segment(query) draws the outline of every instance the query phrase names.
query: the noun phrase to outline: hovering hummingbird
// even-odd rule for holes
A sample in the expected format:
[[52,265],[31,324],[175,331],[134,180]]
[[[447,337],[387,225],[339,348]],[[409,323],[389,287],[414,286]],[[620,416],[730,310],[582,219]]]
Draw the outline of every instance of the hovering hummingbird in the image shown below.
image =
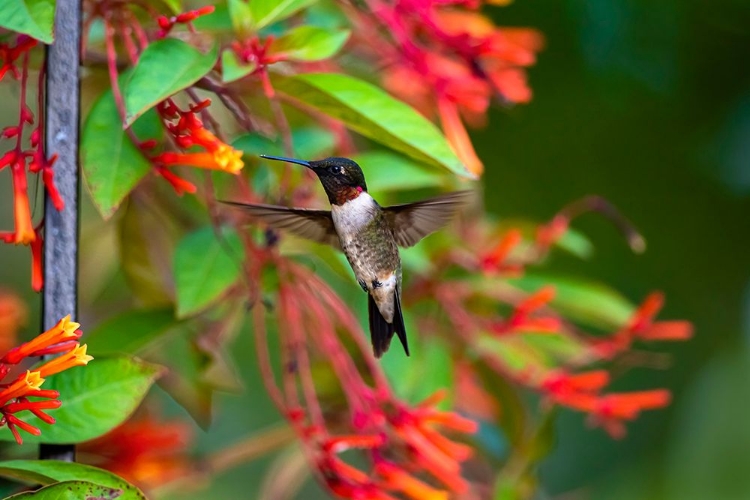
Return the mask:
[[329,245],[344,252],[360,286],[368,295],[369,324],[374,355],[379,358],[388,350],[394,331],[398,336],[408,357],[409,352],[401,305],[402,270],[398,247],[410,247],[448,222],[457,209],[468,200],[469,191],[460,191],[413,203],[382,207],[368,194],[365,178],[359,164],[347,158],[332,157],[316,161],[310,161],[274,156],[260,155],[263,158],[302,165],[315,172],[323,186],[331,205],[331,211],[233,202],[223,202],[238,207],[251,217],[279,230],[285,230],[304,238]]

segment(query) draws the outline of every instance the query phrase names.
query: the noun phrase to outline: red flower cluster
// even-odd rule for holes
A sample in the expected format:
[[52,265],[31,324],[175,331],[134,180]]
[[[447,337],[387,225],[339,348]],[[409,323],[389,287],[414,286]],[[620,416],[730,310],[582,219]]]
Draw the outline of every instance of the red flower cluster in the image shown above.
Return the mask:
[[[391,36],[393,44],[368,42],[367,46],[375,51],[385,66],[384,81],[387,88],[429,116],[437,113],[446,136],[470,172],[479,175],[483,168],[481,160],[477,157],[463,123],[462,118],[471,124],[482,124],[493,93],[506,103],[522,103],[531,100],[531,91],[526,83],[525,68],[533,64],[542,45],[542,37],[536,30],[521,28],[497,28],[488,18],[477,12],[482,2],[459,0],[367,0],[372,14]],[[366,38],[383,37],[369,26],[370,20],[361,20],[359,29]]]
[[[274,322],[280,329],[283,374],[277,385],[265,340],[265,321],[263,307],[257,304],[253,311],[260,365],[267,388],[274,401],[296,431],[321,482],[342,498],[391,500],[402,495],[412,499],[448,499],[450,492],[463,496],[471,487],[462,476],[462,463],[471,457],[472,449],[445,436],[444,430],[462,434],[471,434],[477,431],[477,423],[450,411],[439,411],[434,406],[443,398],[441,392],[414,407],[395,397],[380,367],[372,356],[356,318],[327,284],[305,267],[273,255],[256,253],[253,263],[255,273],[264,265],[272,265],[280,274],[280,286]],[[329,398],[322,400],[316,393],[313,365],[330,367],[341,387],[341,396],[348,408],[348,418],[332,420],[324,407]],[[361,450],[370,464],[367,471],[351,465],[340,454],[349,449]],[[352,357],[339,337],[339,332],[348,332],[350,341],[357,345],[360,356]]]
[[662,389],[624,393],[615,393],[603,394],[599,393],[610,381],[609,375],[604,369],[576,374],[570,374],[563,372],[552,372],[540,383],[540,388],[547,396],[549,402],[569,407],[589,414],[592,423],[603,426],[608,433],[614,438],[622,438],[625,434],[625,428],[624,421],[633,420],[639,415],[641,411],[662,408],[668,405],[671,399],[669,391]]
[[[509,278],[522,278],[526,266],[544,258],[553,244],[565,236],[572,218],[588,210],[597,210],[608,216],[621,230],[635,249],[642,247],[642,239],[612,206],[600,199],[588,198],[567,207],[549,223],[540,227],[532,238],[525,240],[519,229],[507,229],[496,244],[496,229],[470,226],[464,229],[463,241],[472,241],[471,248],[453,250],[443,256],[437,267],[451,276],[435,275],[418,280],[403,293],[412,301],[438,301],[449,321],[426,325],[424,330],[445,330],[446,335],[455,336],[481,357],[482,361],[498,375],[543,393],[547,402],[560,405],[589,414],[592,422],[602,426],[612,436],[618,438],[625,434],[625,422],[635,419],[641,411],[665,407],[670,401],[670,392],[661,389],[624,393],[604,393],[611,376],[604,370],[578,371],[591,364],[611,360],[630,351],[634,342],[686,340],[692,335],[692,325],[686,321],[656,321],[655,317],[663,305],[663,295],[652,293],[622,327],[608,335],[587,335],[577,326],[565,320],[554,301],[557,291],[554,285],[544,285],[529,293],[517,288]],[[462,371],[464,385],[478,384],[479,378],[467,358]],[[465,279],[456,279],[452,266],[462,267],[470,273]],[[483,399],[476,413],[485,415],[494,411]],[[475,250],[481,241],[488,242],[489,251]],[[503,304],[510,311],[500,315],[497,304]],[[483,270],[485,277],[481,283],[473,274]],[[471,402],[467,400],[461,407],[473,412]]]
[[[53,166],[57,156],[47,157],[44,152],[43,137],[43,126],[41,118],[29,135],[29,149],[25,149],[23,141],[26,127],[34,124],[34,115],[27,103],[29,67],[29,53],[37,45],[37,41],[25,35],[19,35],[13,45],[6,43],[0,44],[0,54],[2,65],[0,69],[0,81],[8,72],[15,79],[20,81],[20,99],[18,124],[6,127],[0,132],[0,140],[15,140],[15,144],[0,159],[0,170],[7,167],[11,169],[14,194],[15,229],[11,232],[0,232],[0,240],[7,243],[29,245],[32,251],[32,286],[35,291],[41,290],[43,283],[41,268],[42,248],[41,226],[34,226],[31,217],[31,209],[28,195],[27,172],[41,174],[44,185],[56,209],[62,210],[64,204],[54,184]],[[40,70],[37,87],[37,104],[40,116],[43,103],[44,73]]]
[[28,358],[56,354],[60,355],[32,370],[28,370],[15,378],[13,382],[6,384],[0,384],[0,426],[7,425],[18,443],[23,444],[19,429],[34,435],[41,435],[41,430],[20,419],[17,414],[23,411],[29,411],[47,424],[54,424],[55,420],[43,411],[60,407],[59,391],[41,389],[45,377],[58,373],[72,367],[85,365],[93,358],[86,354],[86,345],[79,345],[78,340],[83,333],[78,329],[80,324],[72,322],[68,315],[50,329],[32,340],[8,351],[0,360],[0,379],[5,378],[11,371],[12,366],[17,365]]
[[[189,152],[185,153],[169,152],[164,152],[150,158],[157,172],[173,186],[177,194],[181,194],[185,192],[194,193],[196,189],[195,185],[177,176],[167,168],[177,165],[182,165],[208,169],[220,170],[237,175],[244,165],[241,152],[224,143],[208,130],[204,126],[197,114],[211,104],[208,99],[194,105],[190,105],[189,110],[181,110],[170,98],[157,105],[157,110],[177,146],[186,150],[195,146],[205,149],[201,152]],[[143,149],[155,146],[154,142],[151,144],[140,144]]]
[[664,300],[663,294],[659,292],[654,292],[647,297],[624,328],[608,338],[595,342],[593,350],[604,359],[610,359],[623,352],[629,350],[635,340],[647,341],[681,341],[688,340],[692,335],[692,324],[687,321],[654,321],[655,317],[662,308]]

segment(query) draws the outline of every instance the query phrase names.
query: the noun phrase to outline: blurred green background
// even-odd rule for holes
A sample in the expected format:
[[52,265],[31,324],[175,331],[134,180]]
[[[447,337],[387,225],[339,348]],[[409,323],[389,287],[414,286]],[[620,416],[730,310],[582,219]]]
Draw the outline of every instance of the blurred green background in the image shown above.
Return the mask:
[[[628,438],[615,442],[598,429],[588,429],[581,414],[561,411],[556,449],[541,467],[542,498],[643,499],[750,499],[750,424],[750,365],[747,346],[750,325],[750,0],[567,0],[563,1],[519,0],[508,8],[488,8],[499,25],[532,26],[543,32],[548,43],[529,75],[535,98],[529,105],[491,111],[489,127],[473,133],[478,153],[486,163],[485,190],[489,210],[501,217],[526,217],[544,221],[569,202],[589,194],[600,194],[620,208],[641,231],[649,243],[645,255],[633,255],[611,224],[591,213],[573,224],[595,241],[596,254],[586,262],[556,254],[548,265],[556,271],[587,276],[606,282],[636,302],[653,289],[665,291],[667,302],[661,318],[692,320],[697,336],[690,342],[659,346],[659,352],[670,354],[668,369],[634,368],[618,379],[615,390],[671,387],[676,399],[666,411],[648,412],[628,428]],[[220,396],[221,412],[210,433],[199,438],[206,450],[219,441],[236,439],[226,418],[248,429],[270,424],[277,418],[259,386],[255,386],[244,401],[236,396]],[[24,293],[33,311],[29,332],[35,331],[38,302],[29,291],[28,249],[0,245],[0,284]],[[245,380],[256,380],[251,343],[244,331],[233,347]],[[8,169],[0,174],[0,228],[12,228],[12,201]],[[226,475],[223,486],[247,482],[248,474],[259,474],[268,463],[237,469]],[[16,108],[5,86],[0,104],[0,127],[15,120]],[[220,487],[212,496],[225,499]]]
[[618,381],[620,388],[670,387],[676,396],[669,410],[643,414],[623,441],[613,441],[600,431],[587,429],[581,416],[564,411],[559,421],[558,446],[542,467],[542,482],[548,493],[577,492],[564,498],[683,499],[750,499],[750,476],[745,471],[750,459],[748,335],[750,331],[750,48],[750,2],[742,0],[570,0],[558,2],[524,0],[494,12],[496,23],[536,27],[544,33],[548,44],[529,74],[535,97],[530,105],[491,113],[491,126],[474,135],[478,152],[487,164],[486,185],[488,209],[502,216],[524,215],[544,220],[569,201],[590,194],[601,194],[621,209],[644,234],[649,245],[644,255],[632,255],[610,225],[592,213],[573,224],[593,239],[597,254],[587,263],[558,256],[551,266],[559,270],[580,273],[605,281],[635,301],[654,288],[665,292],[667,300],[661,318],[687,318],[695,324],[695,339],[662,348],[672,356],[669,370],[633,369]]

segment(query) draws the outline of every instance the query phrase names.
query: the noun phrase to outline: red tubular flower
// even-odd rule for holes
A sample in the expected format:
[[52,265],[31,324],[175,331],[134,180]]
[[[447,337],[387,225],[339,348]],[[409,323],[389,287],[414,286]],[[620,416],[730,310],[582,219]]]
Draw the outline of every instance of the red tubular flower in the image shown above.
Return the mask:
[[619,439],[625,436],[625,427],[623,421],[634,421],[642,411],[665,408],[671,400],[671,395],[669,391],[664,389],[653,390],[627,393],[617,393],[609,394],[597,399],[593,407],[590,411],[592,423],[603,426],[608,433],[615,439]]
[[569,374],[563,371],[556,371],[552,372],[545,377],[540,384],[540,388],[554,401],[563,401],[570,396],[582,393],[591,394],[597,393],[609,384],[610,378],[609,373],[604,370],[596,370],[588,372],[584,372],[576,374]]
[[186,452],[192,439],[191,427],[182,421],[160,421],[150,414],[127,421],[104,436],[79,446],[88,463],[108,470],[124,478],[147,489],[156,487],[193,473],[193,466]]
[[12,178],[13,182],[14,196],[15,231],[11,242],[15,244],[22,244],[26,245],[32,243],[36,237],[31,218],[31,213],[27,190],[27,184],[25,166],[24,162],[18,160],[11,165]]
[[9,70],[15,79],[19,79],[20,75],[17,68],[14,63],[23,55],[32,48],[37,45],[38,41],[26,35],[19,35],[16,40],[16,44],[12,45],[4,43],[0,44],[0,81]]
[[0,289],[0,355],[4,355],[8,351],[15,345],[18,331],[22,325],[26,322],[28,312],[26,305],[15,293]]
[[659,340],[680,341],[689,339],[692,335],[693,328],[691,323],[686,321],[653,321],[662,308],[664,300],[663,294],[659,292],[654,292],[647,297],[635,312],[624,328],[608,338],[597,342],[594,346],[594,351],[603,358],[608,359],[628,349],[634,340],[655,341]]
[[18,444],[22,444],[23,440],[18,430],[19,428],[33,435],[41,435],[41,430],[17,418],[15,414],[21,411],[31,411],[47,423],[55,421],[41,410],[46,409],[51,409],[59,407],[59,401],[41,401],[29,402],[27,397],[56,398],[59,394],[55,391],[43,391],[39,389],[44,380],[37,371],[27,371],[19,377],[14,382],[0,390],[0,413],[2,417],[0,425],[7,425],[14,436]]
[[438,490],[417,479],[402,469],[387,462],[381,462],[376,465],[376,473],[382,477],[382,481],[383,487],[389,490],[403,493],[410,498],[416,500],[448,500],[449,496],[449,492],[442,490]]
[[508,266],[506,263],[508,257],[512,250],[518,246],[522,240],[522,236],[520,230],[516,229],[512,229],[507,232],[496,246],[488,254],[481,258],[480,263],[481,269],[485,272],[500,272],[509,269],[517,269],[513,266]]
[[11,350],[0,359],[0,363],[7,364],[17,364],[26,357],[33,357],[40,356],[41,351],[59,343],[79,339],[82,334],[78,329],[81,325],[70,320],[70,314],[62,319],[53,327],[30,341],[23,344]]
[[36,369],[44,377],[55,374],[75,366],[84,366],[94,358],[86,353],[87,345],[76,345],[70,350],[51,360]]
[[43,240],[37,229],[34,241],[30,244],[32,255],[32,268],[31,279],[32,289],[37,292],[41,291],[43,286]]
[[[201,147],[205,151],[180,153],[176,152],[164,152],[150,158],[157,173],[170,183],[178,194],[196,192],[196,186],[172,173],[168,168],[178,165],[225,171],[236,175],[244,166],[241,152],[224,143],[202,125],[203,124],[196,114],[210,104],[210,99],[191,106],[186,112],[177,107],[170,98],[157,105],[157,110],[165,123],[167,129],[181,148]],[[147,144],[143,143],[141,149],[148,149]]]
[[[414,457],[414,462],[423,468],[457,494],[464,494],[468,489],[468,484],[461,476],[461,467],[460,462],[468,458],[471,453],[469,448],[449,440],[432,429],[432,425],[439,425],[457,431],[467,433],[475,433],[478,429],[477,423],[471,420],[450,412],[440,412],[429,407],[421,405],[414,410],[403,406],[395,415],[388,417],[396,435],[406,443]],[[430,398],[430,402],[436,398]]]
[[178,14],[169,18],[165,16],[159,16],[157,19],[157,23],[160,28],[156,38],[163,38],[173,29],[176,24],[189,24],[199,17],[205,15],[209,14],[214,12],[215,8],[213,5],[208,5],[197,9]]

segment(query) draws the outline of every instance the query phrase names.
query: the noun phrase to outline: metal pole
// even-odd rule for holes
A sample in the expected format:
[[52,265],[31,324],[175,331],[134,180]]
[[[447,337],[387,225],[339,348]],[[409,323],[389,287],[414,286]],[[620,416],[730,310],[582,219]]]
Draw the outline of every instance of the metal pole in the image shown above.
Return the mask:
[[[58,158],[54,166],[54,181],[66,206],[58,213],[48,196],[45,203],[44,253],[43,330],[51,328],[65,315],[70,314],[74,320],[77,316],[77,294],[79,211],[78,203],[79,185],[78,156],[80,105],[80,62],[81,0],[57,0],[55,20],[55,42],[47,48],[46,93],[46,154],[56,153]],[[75,445],[57,445],[41,444],[39,458],[75,461]]]

